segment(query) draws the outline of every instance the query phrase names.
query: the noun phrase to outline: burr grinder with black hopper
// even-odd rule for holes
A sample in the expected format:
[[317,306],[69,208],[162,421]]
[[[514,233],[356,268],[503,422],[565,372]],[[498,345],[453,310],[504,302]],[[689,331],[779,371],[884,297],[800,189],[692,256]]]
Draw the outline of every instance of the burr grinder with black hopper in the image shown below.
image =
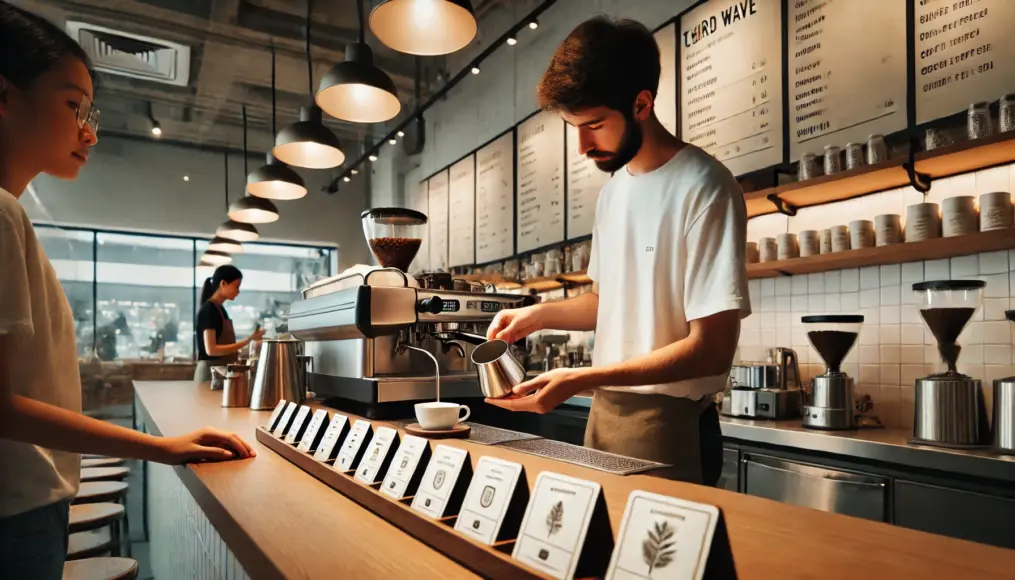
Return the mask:
[[956,366],[961,349],[956,340],[981,304],[985,282],[977,280],[950,280],[946,281],[929,281],[913,284],[913,291],[919,294],[920,314],[937,341],[938,351],[947,369],[915,381],[914,427],[913,443],[955,448],[973,448],[989,445],[991,439],[981,381],[958,372]]
[[863,315],[812,315],[802,317],[809,341],[822,358],[826,365],[826,372],[812,379],[812,386],[807,403],[803,409],[803,427],[812,429],[839,430],[855,428],[854,379],[840,370],[842,362],[857,340],[864,319]]

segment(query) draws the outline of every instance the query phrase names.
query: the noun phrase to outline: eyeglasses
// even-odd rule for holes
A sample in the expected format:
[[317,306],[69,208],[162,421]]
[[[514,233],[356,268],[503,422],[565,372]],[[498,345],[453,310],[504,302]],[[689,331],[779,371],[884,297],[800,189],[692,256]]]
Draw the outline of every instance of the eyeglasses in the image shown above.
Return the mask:
[[93,102],[86,96],[82,96],[82,100],[76,109],[76,118],[79,129],[83,128],[87,124],[96,136],[98,131],[100,112],[95,106]]

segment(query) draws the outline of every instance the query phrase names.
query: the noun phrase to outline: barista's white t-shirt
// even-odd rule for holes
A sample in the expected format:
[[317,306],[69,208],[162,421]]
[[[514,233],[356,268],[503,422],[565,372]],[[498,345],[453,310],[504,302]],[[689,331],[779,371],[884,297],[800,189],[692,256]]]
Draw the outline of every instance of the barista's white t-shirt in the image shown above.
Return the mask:
[[[664,165],[645,175],[633,176],[622,168],[603,186],[598,200],[588,274],[600,287],[593,365],[602,366],[623,362],[646,354],[689,336],[689,321],[726,311],[739,310],[742,319],[751,313],[745,264],[746,210],[742,191],[732,174],[719,162],[700,149],[687,144]],[[726,382],[726,375],[663,384],[607,388],[696,399],[722,391]]]
[[[81,412],[81,390],[73,316],[57,276],[39,243],[29,218],[16,199],[6,191],[0,188],[0,335],[5,335],[4,347],[0,347],[0,357],[13,393],[76,412]],[[77,492],[80,473],[80,455],[52,450],[0,438],[0,518],[18,514],[74,496]]]

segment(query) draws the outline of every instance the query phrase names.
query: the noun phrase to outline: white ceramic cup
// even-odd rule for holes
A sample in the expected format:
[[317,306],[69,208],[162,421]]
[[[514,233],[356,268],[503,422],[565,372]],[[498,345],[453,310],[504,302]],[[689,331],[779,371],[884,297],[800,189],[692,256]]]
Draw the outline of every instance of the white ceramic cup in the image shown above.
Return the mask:
[[[445,402],[425,402],[414,405],[417,421],[424,430],[448,430],[454,427],[457,423],[467,420],[471,413],[468,406]],[[461,409],[465,409],[465,416],[460,416]]]
[[827,254],[832,253],[832,237],[830,228],[827,228],[820,230],[820,254]]
[[971,234],[977,232],[979,220],[974,196],[955,196],[943,200],[942,207],[942,237],[951,237]]
[[792,233],[783,233],[777,235],[777,256],[778,260],[785,260],[799,257],[799,248],[797,235]]
[[868,220],[854,220],[849,223],[850,239],[851,249],[871,248],[875,246],[875,237],[874,224]]
[[833,253],[851,250],[850,236],[850,232],[848,227],[844,225],[838,225],[830,228],[831,236],[831,249]]
[[800,257],[808,257],[820,254],[819,232],[815,230],[803,230],[798,233],[799,248],[800,252]]
[[899,215],[895,214],[884,214],[875,216],[875,224],[876,246],[884,246],[902,242],[902,234],[901,219]]
[[993,192],[983,194],[979,197],[980,213],[980,231],[989,231],[1008,228],[1012,227],[1015,222],[1011,197],[1008,192]]
[[760,257],[760,262],[768,262],[777,260],[778,254],[776,239],[772,237],[762,237],[758,241]]

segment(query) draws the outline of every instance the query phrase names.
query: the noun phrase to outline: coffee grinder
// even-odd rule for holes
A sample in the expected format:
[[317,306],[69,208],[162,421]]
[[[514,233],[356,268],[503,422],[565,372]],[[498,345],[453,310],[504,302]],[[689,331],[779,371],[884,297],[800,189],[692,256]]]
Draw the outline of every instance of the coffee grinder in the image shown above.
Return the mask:
[[843,430],[855,428],[854,380],[840,370],[842,362],[857,340],[864,319],[863,315],[812,315],[802,317],[809,341],[825,362],[826,368],[824,374],[812,378],[812,387],[808,403],[803,409],[803,427],[812,429]]
[[937,341],[938,351],[947,369],[915,381],[914,426],[913,443],[953,448],[967,448],[984,446],[990,444],[990,433],[981,381],[958,372],[956,366],[961,347],[955,342],[981,303],[985,282],[978,280],[921,281],[913,285],[913,291],[918,294],[921,302],[920,311],[922,317]]

